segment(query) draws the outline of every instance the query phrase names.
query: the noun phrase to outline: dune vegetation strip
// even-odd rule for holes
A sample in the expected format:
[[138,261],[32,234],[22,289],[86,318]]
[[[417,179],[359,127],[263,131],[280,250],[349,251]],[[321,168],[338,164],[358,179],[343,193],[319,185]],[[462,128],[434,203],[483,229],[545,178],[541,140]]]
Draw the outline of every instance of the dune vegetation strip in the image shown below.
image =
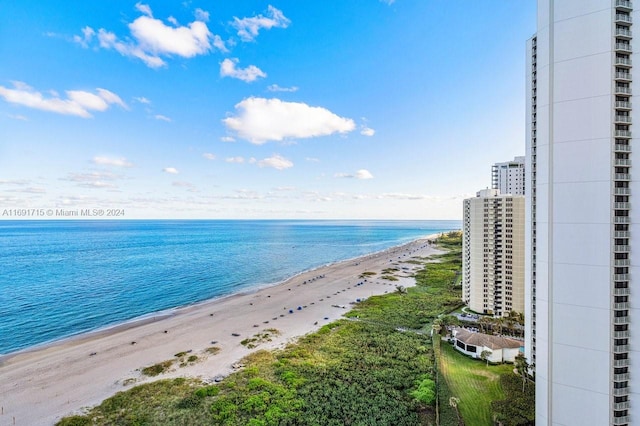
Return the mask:
[[398,425],[435,424],[435,357],[429,333],[433,321],[439,316],[460,306],[459,283],[461,237],[457,232],[439,237],[438,246],[450,250],[446,254],[420,261],[426,266],[415,274],[417,286],[380,296],[373,296],[355,306],[346,319],[333,322],[281,350],[273,351],[258,350],[242,360],[243,367],[217,384],[204,385],[198,381],[185,379],[164,380],[138,386],[109,398],[83,416],[67,417],[57,424],[64,425],[154,424],[173,425],[299,425],[391,424]]

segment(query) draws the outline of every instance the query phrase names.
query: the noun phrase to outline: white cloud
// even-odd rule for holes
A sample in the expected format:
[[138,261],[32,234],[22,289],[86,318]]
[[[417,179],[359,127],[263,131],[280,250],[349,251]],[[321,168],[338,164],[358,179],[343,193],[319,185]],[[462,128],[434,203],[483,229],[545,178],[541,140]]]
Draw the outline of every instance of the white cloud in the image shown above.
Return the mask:
[[267,87],[267,90],[273,92],[296,92],[299,88],[296,86],[286,87],[282,87],[276,84],[272,84]]
[[340,178],[352,178],[364,180],[373,178],[373,176],[369,171],[365,169],[360,169],[362,170],[358,170],[355,174],[341,173],[336,173],[333,177]]
[[17,114],[8,114],[8,117],[15,120],[28,121],[28,119],[26,116]]
[[210,153],[205,153],[204,152],[203,157],[209,160],[215,160],[216,158],[216,156],[214,154]]
[[317,158],[310,157],[306,157],[305,160],[310,162],[314,162],[317,163],[321,161]]
[[87,48],[92,40],[94,35],[95,35],[95,32],[91,27],[87,26],[81,30],[82,32],[82,36],[76,35],[73,36],[73,41],[81,45],[82,47]]
[[159,120],[167,122],[172,122],[172,119],[168,117],[163,115],[158,114],[153,117],[157,120]]
[[254,17],[240,19],[234,16],[234,20],[231,24],[237,31],[238,36],[245,42],[254,40],[258,35],[261,28],[270,29],[274,27],[279,28],[286,28],[290,24],[290,20],[284,16],[283,12],[270,5],[269,4],[266,16],[258,15]]
[[115,184],[110,182],[123,178],[121,176],[108,172],[96,171],[98,172],[80,173],[69,173],[68,177],[64,179],[69,181],[76,182],[78,186],[92,188],[102,188],[113,189],[118,187]]
[[163,169],[163,172],[170,174],[177,174],[179,173],[177,169],[173,167],[167,167]]
[[229,52],[229,51],[224,42],[219,35],[214,35],[213,38],[213,46],[222,52]]
[[24,83],[20,82],[13,82],[14,90],[0,85],[0,96],[9,102],[36,109],[68,115],[74,115],[86,118],[92,117],[90,111],[104,111],[108,109],[111,104],[117,104],[124,108],[127,108],[126,104],[115,94],[107,90],[98,88],[95,93],[77,90],[73,91],[66,91],[67,99],[60,98],[57,94],[47,98]]
[[372,136],[375,134],[375,130],[368,127],[367,126],[363,126],[360,133],[363,135],[368,136]]
[[368,170],[364,169],[360,169],[362,170],[358,170],[355,175],[355,178],[360,179],[373,179],[373,176]]
[[203,10],[199,8],[197,8],[194,13],[195,13],[196,20],[204,22],[208,22],[210,17],[209,12]]
[[140,103],[145,104],[151,104],[151,101],[148,99],[144,97],[134,97],[134,101],[135,100]]
[[174,181],[173,183],[172,181],[172,186],[183,188],[190,192],[197,192],[195,185],[189,182],[183,181]]
[[233,59],[225,58],[221,64],[220,69],[220,75],[223,77],[229,77],[239,79],[246,82],[252,82],[259,78],[263,78],[268,75],[254,65],[251,65],[244,69],[235,67],[238,62],[238,58],[231,58]]
[[259,161],[257,163],[259,167],[269,167],[274,168],[278,170],[282,170],[293,167],[293,163],[289,160],[277,154]]
[[[165,24],[162,20],[154,18],[150,6],[138,2],[135,7],[142,15],[127,25],[132,36],[122,40],[114,33],[101,28],[97,32],[97,37],[100,47],[106,49],[114,49],[122,55],[140,59],[148,66],[154,68],[165,66],[166,62],[160,57],[177,56],[188,58],[208,53],[212,48],[211,40],[214,47],[226,52],[224,44],[221,39],[210,32],[206,24],[208,13],[200,9],[196,9],[195,15],[196,19],[187,25],[180,26],[175,18],[170,17],[166,20],[172,25]],[[87,48],[96,33],[91,27],[84,27],[82,36],[74,36],[73,40]]]
[[225,159],[226,162],[231,163],[244,163],[245,161],[245,159],[244,158],[240,156],[235,156],[237,157],[229,157]]
[[150,6],[139,2],[134,7],[140,12],[148,16],[152,16],[152,12]]
[[114,158],[103,156],[97,156],[92,159],[94,164],[107,166],[124,167],[133,167],[133,163],[129,162],[126,158]]
[[234,138],[230,136],[224,136],[219,139],[223,142],[235,142],[235,138]]
[[262,144],[268,141],[281,141],[287,138],[307,138],[328,135],[335,133],[347,133],[355,129],[355,124],[353,120],[341,117],[322,107],[313,107],[303,103],[285,102],[275,98],[269,99],[251,97],[246,99],[234,106],[240,115],[227,117],[223,121],[227,128],[237,132],[237,136],[256,144]]

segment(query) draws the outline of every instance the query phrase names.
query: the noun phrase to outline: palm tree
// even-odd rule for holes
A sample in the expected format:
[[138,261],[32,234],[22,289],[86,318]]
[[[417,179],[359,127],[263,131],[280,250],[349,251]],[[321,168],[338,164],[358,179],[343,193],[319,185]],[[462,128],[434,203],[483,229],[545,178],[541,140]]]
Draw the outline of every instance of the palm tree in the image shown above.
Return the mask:
[[449,404],[455,411],[458,419],[458,423],[460,423],[460,417],[458,409],[458,405],[460,401],[460,399],[452,396],[452,397],[449,398]]
[[524,394],[525,386],[528,374],[529,365],[524,355],[522,354],[518,354],[515,359],[515,366],[518,373],[523,379],[523,384],[522,391]]

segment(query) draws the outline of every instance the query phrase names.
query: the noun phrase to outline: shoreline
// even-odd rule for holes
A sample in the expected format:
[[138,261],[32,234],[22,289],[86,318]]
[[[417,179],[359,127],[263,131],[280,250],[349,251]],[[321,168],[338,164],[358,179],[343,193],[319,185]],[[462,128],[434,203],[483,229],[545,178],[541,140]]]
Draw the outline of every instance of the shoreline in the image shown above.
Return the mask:
[[438,234],[430,234],[407,242],[391,246],[385,249],[341,260],[332,261],[294,274],[272,283],[257,284],[256,286],[243,289],[237,292],[216,296],[198,301],[189,304],[172,307],[152,312],[136,317],[97,328],[79,332],[52,340],[44,342],[6,353],[0,353],[0,367],[7,361],[13,357],[42,350],[76,340],[81,341],[99,337],[106,334],[122,331],[174,316],[183,310],[201,305],[224,301],[226,299],[244,295],[249,295],[265,289],[276,287],[305,274],[346,262],[354,261],[369,256],[378,255],[388,251],[393,250],[418,241],[436,238]]
[[[405,262],[414,257],[424,257],[440,252],[426,242],[440,234],[432,234],[388,249],[310,269],[273,284],[180,307],[154,313],[101,329],[83,333],[49,343],[0,356],[0,392],[3,408],[0,425],[17,425],[52,424],[64,417],[100,403],[107,398],[134,385],[166,378],[190,377],[209,382],[234,371],[233,366],[245,356],[257,350],[281,348],[326,324],[341,318],[359,300],[394,291],[397,284],[408,288],[416,283],[409,275],[423,266]],[[142,368],[175,358],[174,354],[185,351],[197,355],[198,361],[181,367],[175,365],[168,373],[154,377],[141,375]],[[271,341],[260,343],[254,350],[243,346],[241,341],[267,329],[278,329]],[[384,268],[397,267],[397,281],[386,281],[380,277]],[[220,349],[215,355],[206,350],[214,346]],[[373,276],[362,278],[362,272],[376,272]]]

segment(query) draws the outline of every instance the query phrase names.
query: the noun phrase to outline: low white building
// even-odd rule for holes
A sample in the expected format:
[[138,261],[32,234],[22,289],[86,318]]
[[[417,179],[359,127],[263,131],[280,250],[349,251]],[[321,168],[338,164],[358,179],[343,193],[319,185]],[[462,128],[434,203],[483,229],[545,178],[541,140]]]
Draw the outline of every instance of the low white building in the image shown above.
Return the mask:
[[513,339],[469,331],[461,328],[457,328],[452,331],[454,342],[454,347],[460,352],[475,358],[480,359],[483,351],[489,351],[488,361],[494,363],[500,363],[505,362],[514,363],[522,345],[520,341]]

